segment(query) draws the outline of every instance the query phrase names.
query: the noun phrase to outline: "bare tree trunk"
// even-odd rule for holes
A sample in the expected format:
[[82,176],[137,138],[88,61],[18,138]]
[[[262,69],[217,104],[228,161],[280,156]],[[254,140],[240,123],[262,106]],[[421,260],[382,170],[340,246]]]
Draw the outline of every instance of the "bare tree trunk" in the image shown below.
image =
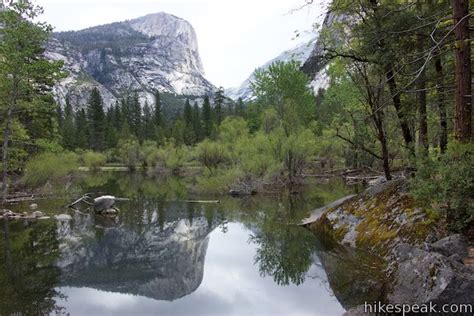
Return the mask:
[[383,113],[378,112],[374,114],[374,122],[376,126],[378,133],[378,138],[380,142],[382,151],[383,164],[383,168],[385,176],[387,181],[392,180],[389,161],[389,153],[387,143],[387,139],[384,127],[383,120]]
[[397,90],[397,86],[395,78],[395,75],[393,71],[392,65],[389,65],[386,70],[386,75],[387,81],[397,115],[399,119],[401,130],[402,128],[402,133],[406,147],[409,149],[411,154],[414,155],[413,140],[409,125],[405,111],[402,107],[400,96]]
[[[417,80],[418,98],[419,132],[419,145],[423,154],[426,155],[428,152],[429,147],[428,140],[427,109],[427,103],[426,84],[426,74],[424,68],[420,74]],[[417,48],[419,55],[423,54],[424,48],[424,39],[422,35],[417,35]],[[421,16],[423,8],[420,0],[417,0],[417,11]],[[419,62],[419,67],[423,67],[424,60],[422,58],[420,64]]]
[[444,85],[444,78],[441,58],[438,54],[435,60],[435,65],[437,84],[437,94],[439,114],[440,133],[439,138],[439,144],[441,153],[445,152],[447,148],[448,137],[447,128],[447,114],[446,109],[445,98],[443,89]]
[[11,130],[12,117],[13,113],[12,112],[12,108],[10,107],[7,114],[6,126],[4,131],[2,147],[2,197],[1,204],[5,203],[7,199],[8,189],[9,185],[8,184],[8,148]]
[[455,139],[462,143],[467,143],[471,141],[472,133],[472,124],[471,120],[472,106],[472,100],[471,87],[472,83],[471,68],[469,21],[469,0],[453,0],[453,14],[455,29],[455,69],[456,81],[454,127]]

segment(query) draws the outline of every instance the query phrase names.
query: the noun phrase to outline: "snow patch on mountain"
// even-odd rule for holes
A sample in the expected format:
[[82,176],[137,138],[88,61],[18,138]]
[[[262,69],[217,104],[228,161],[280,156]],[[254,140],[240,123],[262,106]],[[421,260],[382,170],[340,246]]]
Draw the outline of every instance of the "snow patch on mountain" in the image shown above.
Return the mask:
[[[306,61],[314,47],[316,40],[317,39],[313,39],[308,42],[300,44],[294,48],[289,50],[285,51],[276,57],[266,63],[257,69],[267,69],[272,63],[280,61],[283,62],[296,61],[302,64]],[[231,98],[235,100],[242,98],[243,100],[247,100],[251,99],[252,95],[251,87],[251,83],[255,78],[253,73],[238,87],[226,89],[226,95]]]

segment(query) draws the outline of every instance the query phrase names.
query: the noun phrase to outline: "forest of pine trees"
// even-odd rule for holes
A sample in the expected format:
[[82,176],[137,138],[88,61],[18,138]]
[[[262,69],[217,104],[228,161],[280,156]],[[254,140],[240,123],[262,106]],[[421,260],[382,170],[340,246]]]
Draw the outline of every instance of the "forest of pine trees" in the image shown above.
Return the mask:
[[205,96],[201,107],[197,99],[193,102],[189,99],[185,100],[183,110],[174,115],[170,114],[166,115],[163,111],[163,105],[158,91],[155,92],[153,105],[147,102],[141,103],[137,93],[133,93],[125,97],[109,108],[105,108],[100,93],[97,89],[92,90],[87,103],[87,107],[78,109],[70,103],[67,97],[64,109],[58,105],[57,117],[63,147],[68,150],[83,149],[90,149],[96,151],[102,151],[116,147],[120,139],[135,138],[141,143],[148,140],[162,144],[171,139],[177,145],[194,145],[215,134],[220,124],[226,116],[232,115],[243,116],[243,101],[239,100],[235,110],[229,105],[231,101],[225,98],[222,87],[213,96],[214,101],[212,105],[209,96]]

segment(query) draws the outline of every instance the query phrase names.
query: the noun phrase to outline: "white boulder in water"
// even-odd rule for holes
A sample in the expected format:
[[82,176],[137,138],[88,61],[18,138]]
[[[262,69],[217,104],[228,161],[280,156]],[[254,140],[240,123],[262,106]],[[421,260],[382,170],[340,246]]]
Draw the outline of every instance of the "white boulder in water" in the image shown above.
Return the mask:
[[101,196],[94,199],[94,207],[96,211],[101,211],[106,210],[112,208],[115,203],[116,199],[115,196],[107,195],[103,195],[105,196]]

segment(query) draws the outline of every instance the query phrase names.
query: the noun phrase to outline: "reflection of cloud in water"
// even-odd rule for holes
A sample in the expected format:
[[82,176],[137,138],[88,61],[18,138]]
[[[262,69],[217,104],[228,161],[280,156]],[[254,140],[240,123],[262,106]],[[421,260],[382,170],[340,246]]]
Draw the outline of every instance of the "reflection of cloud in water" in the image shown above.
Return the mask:
[[[60,289],[68,297],[67,302],[60,302],[67,307],[67,311],[73,315],[185,315],[207,316],[218,315],[251,315],[268,316],[289,315],[341,315],[344,311],[340,304],[320,280],[307,279],[302,285],[277,286],[271,276],[261,277],[257,266],[253,264],[257,245],[248,242],[249,238],[249,231],[239,224],[228,224],[229,230],[225,235],[219,230],[215,230],[211,233],[204,265],[204,277],[198,289],[194,292],[172,302],[154,300],[141,296],[137,296],[100,291],[88,288],[76,288],[64,287]],[[326,277],[320,265],[313,265],[310,271],[312,275],[316,274],[322,278]]]

